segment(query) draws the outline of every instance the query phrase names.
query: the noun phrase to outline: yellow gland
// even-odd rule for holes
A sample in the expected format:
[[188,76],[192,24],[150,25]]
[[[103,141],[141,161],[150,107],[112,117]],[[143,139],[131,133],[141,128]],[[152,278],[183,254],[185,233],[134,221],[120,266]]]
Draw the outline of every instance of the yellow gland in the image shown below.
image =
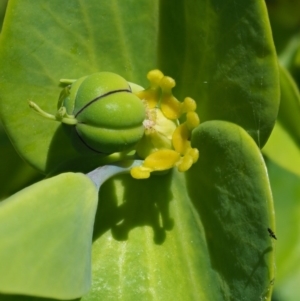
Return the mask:
[[[164,76],[162,72],[158,70],[153,70],[148,73],[147,77],[150,82],[150,87],[146,90],[135,93],[145,104],[146,110],[146,120],[144,121],[145,133],[143,137],[139,142],[137,146],[137,154],[145,160],[141,165],[131,169],[131,176],[137,179],[145,179],[150,177],[151,172],[159,172],[168,170],[176,166],[180,172],[186,171],[199,159],[199,152],[197,148],[192,148],[190,140],[192,130],[200,124],[199,115],[195,112],[196,108],[196,103],[191,97],[186,97],[183,102],[178,101],[172,94],[172,90],[176,85],[175,80],[168,76]],[[184,114],[186,114],[186,121],[180,125],[178,119]]]
[[155,107],[156,106],[159,99],[160,92],[160,88],[159,84],[161,79],[164,77],[163,73],[159,70],[153,70],[149,72],[148,71],[147,78],[150,82],[150,86],[148,89],[135,93],[139,98],[147,102],[147,106],[151,109]]
[[184,123],[179,126],[178,126],[174,132],[172,137],[173,145],[174,149],[178,152],[183,155],[185,154],[187,150],[191,148],[191,144],[189,140],[190,136],[190,132],[186,124],[187,123]]
[[184,113],[191,112],[196,110],[196,105],[195,101],[191,98],[190,97],[186,97],[184,100],[184,101],[181,106],[181,112]]
[[166,77],[163,77],[160,83],[161,84],[162,94],[160,107],[164,115],[168,118],[174,120],[172,119],[177,119],[180,117],[181,113],[181,104],[172,94],[172,90],[175,86],[175,80],[169,77],[165,76]]
[[131,174],[134,178],[141,179],[150,177],[150,173],[154,171],[162,171],[170,169],[180,160],[180,154],[173,150],[163,149],[153,153],[147,157],[141,166],[135,167],[131,169]]
[[184,156],[177,166],[179,171],[182,172],[187,171],[192,165],[192,164],[196,163],[199,157],[199,153],[198,149],[194,148],[190,148],[186,154]]

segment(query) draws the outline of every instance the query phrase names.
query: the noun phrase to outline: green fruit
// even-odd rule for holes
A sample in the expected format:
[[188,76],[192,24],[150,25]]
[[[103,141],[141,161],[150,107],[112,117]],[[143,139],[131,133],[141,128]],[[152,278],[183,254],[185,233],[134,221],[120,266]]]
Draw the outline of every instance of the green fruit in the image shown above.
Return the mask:
[[143,122],[146,117],[145,107],[142,101],[132,93],[128,82],[120,76],[116,74],[108,72],[100,72],[79,79],[73,83],[69,89],[69,93],[64,93],[64,98],[58,101],[65,107],[68,115],[74,115],[77,121],[74,128],[78,137],[88,148],[98,152],[108,154],[125,150],[134,147],[144,134],[144,129]]

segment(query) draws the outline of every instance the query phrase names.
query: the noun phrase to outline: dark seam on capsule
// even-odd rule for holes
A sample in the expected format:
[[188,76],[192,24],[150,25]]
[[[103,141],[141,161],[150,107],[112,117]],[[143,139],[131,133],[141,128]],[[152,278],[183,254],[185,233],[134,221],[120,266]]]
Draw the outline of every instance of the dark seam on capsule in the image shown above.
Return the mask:
[[[135,129],[141,126],[141,124],[135,124],[137,125],[127,126],[127,127],[123,125],[122,127],[115,127],[109,126],[111,127],[97,126],[100,128],[106,130],[126,130]],[[86,122],[84,122],[78,121],[76,125],[83,125],[92,126]]]
[[76,113],[75,118],[79,115],[82,111],[93,103],[97,101],[102,98],[115,93],[122,92],[126,92],[131,93],[131,91],[127,89],[122,89],[118,90],[114,90],[106,93],[100,96],[99,96],[92,100],[84,106]]
[[76,125],[75,128],[77,134],[79,138],[86,147],[95,152],[101,154],[109,154],[107,153],[101,152],[94,149],[87,144],[83,139],[77,130]]

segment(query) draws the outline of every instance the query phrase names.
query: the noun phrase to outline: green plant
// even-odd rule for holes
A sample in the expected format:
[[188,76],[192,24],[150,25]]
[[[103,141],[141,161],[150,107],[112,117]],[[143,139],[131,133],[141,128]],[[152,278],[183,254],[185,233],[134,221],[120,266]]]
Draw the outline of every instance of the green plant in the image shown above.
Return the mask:
[[[260,151],[267,142],[275,124],[279,108],[280,87],[291,100],[298,90],[282,69],[279,77],[278,64],[266,7],[264,1],[243,0],[239,1],[92,1],[23,1],[9,0],[0,40],[0,109],[1,119],[13,145],[24,160],[46,176],[44,180],[31,185],[6,199],[0,204],[0,261],[5,263],[0,270],[0,300],[31,300],[29,296],[65,299],[80,298],[84,301],[101,300],[270,300],[275,276],[275,239],[269,235],[269,228],[281,239],[276,229],[272,196],[265,163]],[[63,87],[58,80],[65,78],[79,78],[97,72],[111,72],[121,75],[128,82],[147,88],[146,73],[157,68],[176,79],[175,93],[181,101],[186,95],[195,99],[201,122],[192,132],[191,146],[200,152],[199,160],[185,173],[172,170],[162,175],[152,174],[148,180],[135,180],[128,174],[131,169],[144,163],[131,154],[104,155],[74,147],[73,128],[34,114],[28,106],[28,101],[36,103],[47,112],[56,113],[58,97]],[[286,102],[285,111],[281,102],[279,118],[290,129],[296,128],[297,112],[292,122],[288,122],[291,104]],[[274,154],[273,148],[267,145],[266,154]]]

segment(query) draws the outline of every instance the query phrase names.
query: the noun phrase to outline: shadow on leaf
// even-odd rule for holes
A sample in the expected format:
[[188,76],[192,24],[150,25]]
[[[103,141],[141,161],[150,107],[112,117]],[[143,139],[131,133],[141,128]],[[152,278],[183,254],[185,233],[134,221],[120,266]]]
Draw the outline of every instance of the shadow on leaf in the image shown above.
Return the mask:
[[149,179],[145,180],[135,180],[129,175],[120,175],[106,182],[100,189],[98,209],[96,215],[94,234],[94,241],[107,231],[110,230],[114,239],[121,241],[128,240],[129,231],[137,227],[150,226],[153,230],[153,239],[156,244],[161,244],[165,241],[166,235],[166,231],[173,229],[173,220],[170,216],[169,211],[169,203],[172,199],[172,195],[169,188],[171,179],[171,173],[163,176],[153,176]]
[[100,166],[104,165],[107,160],[107,155],[105,155],[92,151],[85,147],[83,143],[79,139],[73,127],[65,124],[61,124],[57,129],[52,139],[50,147],[47,156],[47,164],[46,168],[47,174],[51,176],[56,175],[60,173],[69,171],[87,173]]
[[[53,299],[38,297],[29,296],[17,295],[12,295],[0,294],[0,300],[3,301],[56,301],[59,299]],[[79,298],[70,300],[68,301],[78,301],[82,298]]]

